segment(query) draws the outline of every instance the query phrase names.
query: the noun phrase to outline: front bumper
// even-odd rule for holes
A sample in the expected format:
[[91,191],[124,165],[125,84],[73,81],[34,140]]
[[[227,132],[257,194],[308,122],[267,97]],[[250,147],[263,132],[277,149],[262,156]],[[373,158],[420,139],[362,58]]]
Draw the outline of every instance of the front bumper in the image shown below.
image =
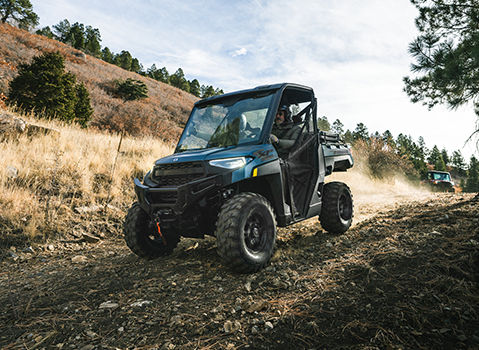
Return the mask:
[[196,204],[206,197],[215,195],[223,186],[225,182],[225,175],[224,174],[214,175],[190,182],[186,184],[176,187],[151,187],[141,183],[140,179],[134,178],[135,190],[140,206],[152,217],[154,213],[158,212],[178,216],[183,214],[191,206]]

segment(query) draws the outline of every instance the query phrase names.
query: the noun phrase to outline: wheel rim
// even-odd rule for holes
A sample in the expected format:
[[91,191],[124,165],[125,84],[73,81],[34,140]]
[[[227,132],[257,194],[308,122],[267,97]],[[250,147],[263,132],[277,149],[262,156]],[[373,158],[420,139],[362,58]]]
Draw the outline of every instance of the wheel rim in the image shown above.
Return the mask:
[[352,218],[352,202],[350,198],[351,197],[344,193],[340,196],[338,205],[339,215],[341,219],[346,221]]
[[244,239],[246,247],[252,252],[257,253],[263,251],[265,247],[266,243],[266,238],[267,232],[263,232],[266,226],[265,218],[259,213],[255,212],[250,215],[246,221],[244,228]]

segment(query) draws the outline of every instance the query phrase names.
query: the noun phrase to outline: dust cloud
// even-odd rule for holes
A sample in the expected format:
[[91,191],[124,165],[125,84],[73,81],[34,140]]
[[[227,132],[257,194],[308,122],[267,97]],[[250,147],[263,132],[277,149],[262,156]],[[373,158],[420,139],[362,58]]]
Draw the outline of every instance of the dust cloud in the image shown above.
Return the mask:
[[399,175],[391,176],[386,179],[377,179],[373,178],[361,167],[356,167],[344,172],[340,172],[334,173],[326,178],[326,182],[339,181],[346,183],[350,188],[353,195],[354,207],[354,218],[353,223],[356,224],[371,217],[380,212],[390,210],[395,208],[399,205],[412,201],[423,200],[433,196],[433,194],[424,188],[411,183],[405,178]]

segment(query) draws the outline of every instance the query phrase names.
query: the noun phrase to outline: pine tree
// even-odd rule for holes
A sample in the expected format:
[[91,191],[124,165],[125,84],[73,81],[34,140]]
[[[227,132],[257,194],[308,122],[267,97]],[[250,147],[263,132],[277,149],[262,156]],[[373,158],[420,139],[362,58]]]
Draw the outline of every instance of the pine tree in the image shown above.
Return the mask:
[[331,126],[331,131],[342,136],[344,132],[344,124],[338,119],[336,119]]
[[431,152],[428,158],[428,162],[433,165],[435,170],[440,171],[444,171],[446,170],[446,166],[443,159],[442,155],[437,146],[435,145],[431,151]]
[[365,141],[369,139],[369,136],[367,128],[364,123],[358,123],[355,130],[354,130],[352,134],[355,141],[358,140],[365,140]]
[[76,49],[80,50],[84,50],[85,48],[85,29],[83,24],[76,22],[71,26],[70,31],[68,35],[69,40],[70,40],[69,44]]
[[344,142],[348,144],[352,144],[354,141],[354,137],[352,132],[349,129],[344,133],[343,138]]
[[142,67],[138,59],[136,58],[132,58],[132,61],[130,70],[139,74],[142,69]]
[[43,28],[36,31],[35,34],[40,35],[47,37],[51,39],[53,39],[54,35],[49,26],[47,26]]
[[470,162],[468,170],[468,176],[466,181],[465,188],[464,188],[466,192],[479,192],[479,163],[477,159],[473,156],[471,156]]
[[197,79],[195,79],[189,82],[190,86],[190,93],[197,97],[200,97],[201,92],[200,87],[200,85]]
[[33,8],[30,0],[0,0],[0,21],[3,23],[9,22],[15,25],[18,25],[19,28],[28,30],[38,24],[39,18],[37,14],[33,12]]
[[117,81],[117,92],[118,96],[122,98],[126,101],[136,100],[148,97],[148,89],[145,83],[141,81],[129,78],[124,81]]
[[46,53],[40,56],[34,57],[32,63],[19,65],[18,76],[13,79],[10,84],[10,90],[8,98],[9,103],[13,103],[27,112],[34,111],[39,112],[41,116],[60,119],[69,122],[78,120],[79,124],[86,125],[91,115],[91,109],[86,106],[89,102],[88,93],[82,84],[79,88],[75,83],[76,79],[74,75],[64,71],[64,58],[60,53]]
[[395,147],[395,143],[394,138],[392,134],[389,130],[386,130],[382,135],[382,139],[384,143],[393,148]]
[[101,53],[101,59],[104,61],[108,63],[113,63],[114,59],[114,55],[113,54],[108,47],[104,47],[104,48]]
[[70,32],[71,26],[68,20],[64,18],[64,20],[59,22],[58,24],[53,26],[54,37],[58,40],[64,43],[69,43],[72,41],[70,37]]
[[447,168],[447,166],[450,162],[450,159],[446,149],[444,147],[441,152],[441,155],[445,165],[446,165]]
[[318,125],[318,129],[324,131],[329,131],[331,128],[330,124],[326,116],[325,116],[318,118],[317,125]]
[[86,88],[83,83],[81,83],[76,85],[76,92],[75,115],[75,121],[83,127],[87,127],[87,124],[90,119],[93,112],[90,101],[89,94]]
[[100,42],[101,42],[101,37],[99,29],[95,28],[90,27],[92,26],[87,26],[85,32],[85,46],[84,48],[87,53],[95,57],[101,57],[102,54]]
[[465,161],[460,151],[458,150],[453,152],[451,161],[453,168],[454,172],[460,177],[463,177],[467,175],[466,172],[466,166]]
[[115,55],[114,62],[114,64],[126,70],[130,70],[131,69],[132,61],[132,57],[130,53],[128,51],[124,50],[119,53],[121,54]]

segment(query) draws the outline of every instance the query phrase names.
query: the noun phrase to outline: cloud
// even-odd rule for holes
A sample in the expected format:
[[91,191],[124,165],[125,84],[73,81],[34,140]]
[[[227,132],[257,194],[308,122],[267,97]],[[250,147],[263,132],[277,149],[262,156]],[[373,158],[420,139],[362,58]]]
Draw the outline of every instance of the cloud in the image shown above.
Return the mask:
[[232,57],[243,56],[247,54],[248,52],[248,50],[244,47],[234,51],[231,55]]

